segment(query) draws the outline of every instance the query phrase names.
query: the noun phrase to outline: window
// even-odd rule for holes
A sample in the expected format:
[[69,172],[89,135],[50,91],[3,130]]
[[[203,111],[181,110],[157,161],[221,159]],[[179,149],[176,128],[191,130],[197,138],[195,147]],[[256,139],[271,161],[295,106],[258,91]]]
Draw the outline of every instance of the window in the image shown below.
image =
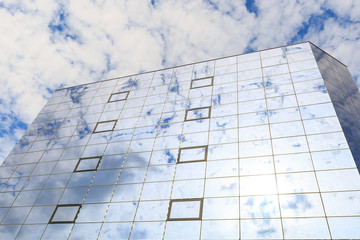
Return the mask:
[[96,171],[99,165],[100,161],[102,157],[91,157],[89,158],[80,158],[75,168],[74,172],[95,171]]
[[129,94],[129,91],[125,91],[125,92],[112,93],[109,98],[108,103],[113,102],[126,100]]
[[112,121],[107,121],[99,122],[97,123],[93,132],[94,133],[98,133],[110,131],[113,131],[117,122],[117,120],[110,120]]
[[81,204],[68,204],[66,205],[57,205],[49,221],[49,224],[60,223],[74,223],[77,217],[81,207]]
[[198,146],[194,147],[180,148],[178,159],[177,163],[184,163],[202,161],[206,161],[207,159],[208,146]]
[[201,220],[202,216],[203,203],[203,199],[201,198],[197,198],[199,199],[180,199],[170,200],[170,205],[167,220],[170,221],[178,221],[197,220]]
[[211,86],[213,85],[213,77],[209,77],[205,78],[193,79],[191,82],[191,86],[190,88],[192,89],[204,87]]
[[205,119],[209,118],[211,114],[211,107],[202,107],[204,108],[200,108],[188,109],[186,110],[185,119],[185,121],[189,121]]

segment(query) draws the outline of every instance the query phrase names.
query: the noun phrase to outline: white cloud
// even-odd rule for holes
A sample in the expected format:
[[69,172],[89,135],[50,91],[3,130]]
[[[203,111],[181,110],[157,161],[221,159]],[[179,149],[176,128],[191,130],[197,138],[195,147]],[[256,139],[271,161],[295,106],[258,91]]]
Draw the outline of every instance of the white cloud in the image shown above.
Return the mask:
[[[241,53],[248,48],[259,49],[288,44],[304,24],[308,23],[311,16],[320,15],[328,8],[342,18],[325,20],[323,31],[310,25],[309,32],[302,40],[311,40],[320,47],[339,58],[350,67],[354,74],[359,75],[360,58],[354,53],[359,47],[359,22],[343,23],[347,19],[359,21],[359,1],[316,0],[312,1],[273,0],[257,1],[258,14],[248,12],[245,6],[245,1],[237,1],[213,0],[211,5],[206,1],[197,0],[177,1],[156,1],[154,8],[151,3],[138,0],[125,1],[109,0],[105,1],[83,0],[57,2],[49,0],[19,1],[4,1],[0,8],[0,20],[2,24],[0,28],[0,85],[0,113],[9,114],[13,112],[18,119],[28,124],[33,120],[50,95],[46,88],[54,89],[63,84],[67,86],[166,67]],[[16,133],[0,137],[0,142],[3,146],[0,151],[0,160],[5,157],[20,135]],[[58,25],[64,30],[52,32],[48,24]],[[8,128],[12,121],[0,123]]]
[[357,53],[360,48],[360,43],[359,39],[360,33],[360,23],[353,23],[339,22],[333,19],[329,19],[325,21],[323,30],[320,32],[315,29],[310,29],[309,33],[305,37],[320,47],[331,55],[335,57],[347,65],[351,73],[355,76],[360,75],[360,70],[358,66],[360,65],[360,59]]
[[347,17],[351,19],[349,20],[355,21],[359,21],[360,19],[360,1],[356,0],[344,0],[340,1],[336,0],[327,0],[326,2],[326,6],[331,9],[338,15],[342,17]]

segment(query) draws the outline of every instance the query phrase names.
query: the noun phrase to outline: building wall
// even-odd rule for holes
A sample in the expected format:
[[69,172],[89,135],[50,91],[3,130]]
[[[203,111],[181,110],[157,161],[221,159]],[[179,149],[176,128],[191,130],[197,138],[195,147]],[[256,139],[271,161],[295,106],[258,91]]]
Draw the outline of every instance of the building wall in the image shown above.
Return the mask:
[[341,63],[311,43],[311,47],[313,51],[326,86],[338,117],[345,135],[358,168],[360,168],[360,97],[360,93],[355,83],[346,66]]
[[[348,118],[340,115],[329,84],[334,79],[329,77],[317,52],[309,43],[298,44],[147,73],[57,90],[0,168],[0,232],[4,239],[91,239],[247,239],[360,238],[360,178],[354,159],[357,153],[349,149],[347,129],[341,123]],[[347,74],[342,66],[330,59],[330,67],[342,76]],[[347,77],[342,79],[342,85],[351,86]]]

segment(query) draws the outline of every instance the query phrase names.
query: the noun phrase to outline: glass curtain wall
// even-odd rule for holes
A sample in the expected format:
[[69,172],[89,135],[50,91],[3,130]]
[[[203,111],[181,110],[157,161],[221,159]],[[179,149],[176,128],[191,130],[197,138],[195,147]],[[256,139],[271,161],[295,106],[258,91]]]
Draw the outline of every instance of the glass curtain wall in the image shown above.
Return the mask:
[[[359,93],[345,66],[327,57],[328,66],[320,59],[317,48],[307,42],[298,44],[208,61],[162,70],[57,90],[42,110],[0,168],[0,234],[2,239],[301,239],[360,238],[360,176],[354,160],[359,158],[357,145],[350,140],[346,123],[359,127],[359,105],[352,102],[345,115],[338,110],[339,101],[333,95],[347,99],[336,93],[345,86],[353,92],[356,100]],[[345,78],[340,85],[338,74],[328,79],[329,67]],[[352,139],[358,139],[355,131],[350,131]],[[355,117],[348,121],[350,115]]]

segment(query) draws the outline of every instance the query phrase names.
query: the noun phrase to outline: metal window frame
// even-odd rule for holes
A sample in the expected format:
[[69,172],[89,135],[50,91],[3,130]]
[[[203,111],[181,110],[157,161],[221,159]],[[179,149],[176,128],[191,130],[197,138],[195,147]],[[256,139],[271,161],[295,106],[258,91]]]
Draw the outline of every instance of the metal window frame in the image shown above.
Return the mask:
[[[191,163],[196,162],[200,162],[207,161],[208,149],[208,145],[201,145],[203,146],[198,146],[188,147],[180,148],[179,151],[177,161],[176,163],[178,164]],[[204,159],[200,160],[185,161],[181,161],[180,157],[181,155],[181,151],[184,150],[192,149],[196,149],[197,148],[205,148],[205,152]]]
[[[206,87],[211,86],[213,86],[214,77],[212,76],[209,77],[199,78],[198,78],[191,80],[191,84],[190,89],[194,89]],[[204,80],[205,79],[211,79],[211,83],[207,85],[204,85],[195,87],[194,88],[193,83],[200,80]]]
[[[110,132],[114,130],[117,122],[119,120],[111,120],[107,121],[97,122],[95,127],[92,133],[97,133]],[[109,122],[114,122],[114,124],[112,128],[113,129],[107,130],[97,131],[97,127],[100,125],[98,124],[107,123]]]
[[[94,157],[89,157],[81,158],[79,159],[77,165],[76,163],[76,167],[75,167],[73,172],[81,172],[96,171],[99,166],[100,163],[102,159],[102,156],[96,156]],[[89,159],[95,159],[97,158],[99,159],[97,164],[95,168],[93,169],[81,170],[77,170],[78,166],[79,166],[81,161]]]
[[[202,220],[203,208],[203,198],[188,198],[186,199],[171,199],[169,205],[169,210],[167,216],[167,221],[189,221],[198,220]],[[194,202],[196,201],[200,201],[200,206],[199,213],[198,217],[180,218],[172,218],[170,217],[172,208],[173,207],[172,204],[174,202]]]
[[[206,106],[208,107],[203,107],[190,109],[186,109],[185,116],[185,122],[188,121],[192,121],[205,119],[209,119],[211,115],[211,106]],[[208,115],[207,117],[197,118],[191,119],[187,119],[188,113],[188,112],[196,110],[200,110],[203,109],[208,109]]]
[[[49,224],[58,224],[71,223],[75,223],[75,222],[77,218],[79,213],[82,206],[82,204],[58,204],[55,209],[48,223]],[[73,220],[69,221],[53,221],[53,219],[55,216],[58,209],[64,207],[76,207],[77,205],[78,209],[75,216]]]
[[[120,92],[112,93],[109,98],[107,103],[115,102],[119,101],[123,101],[127,100],[127,99],[129,95],[130,91],[122,91],[124,92]],[[113,95],[124,94],[122,93],[126,93],[126,95],[124,99],[116,100],[111,100],[111,99]]]

